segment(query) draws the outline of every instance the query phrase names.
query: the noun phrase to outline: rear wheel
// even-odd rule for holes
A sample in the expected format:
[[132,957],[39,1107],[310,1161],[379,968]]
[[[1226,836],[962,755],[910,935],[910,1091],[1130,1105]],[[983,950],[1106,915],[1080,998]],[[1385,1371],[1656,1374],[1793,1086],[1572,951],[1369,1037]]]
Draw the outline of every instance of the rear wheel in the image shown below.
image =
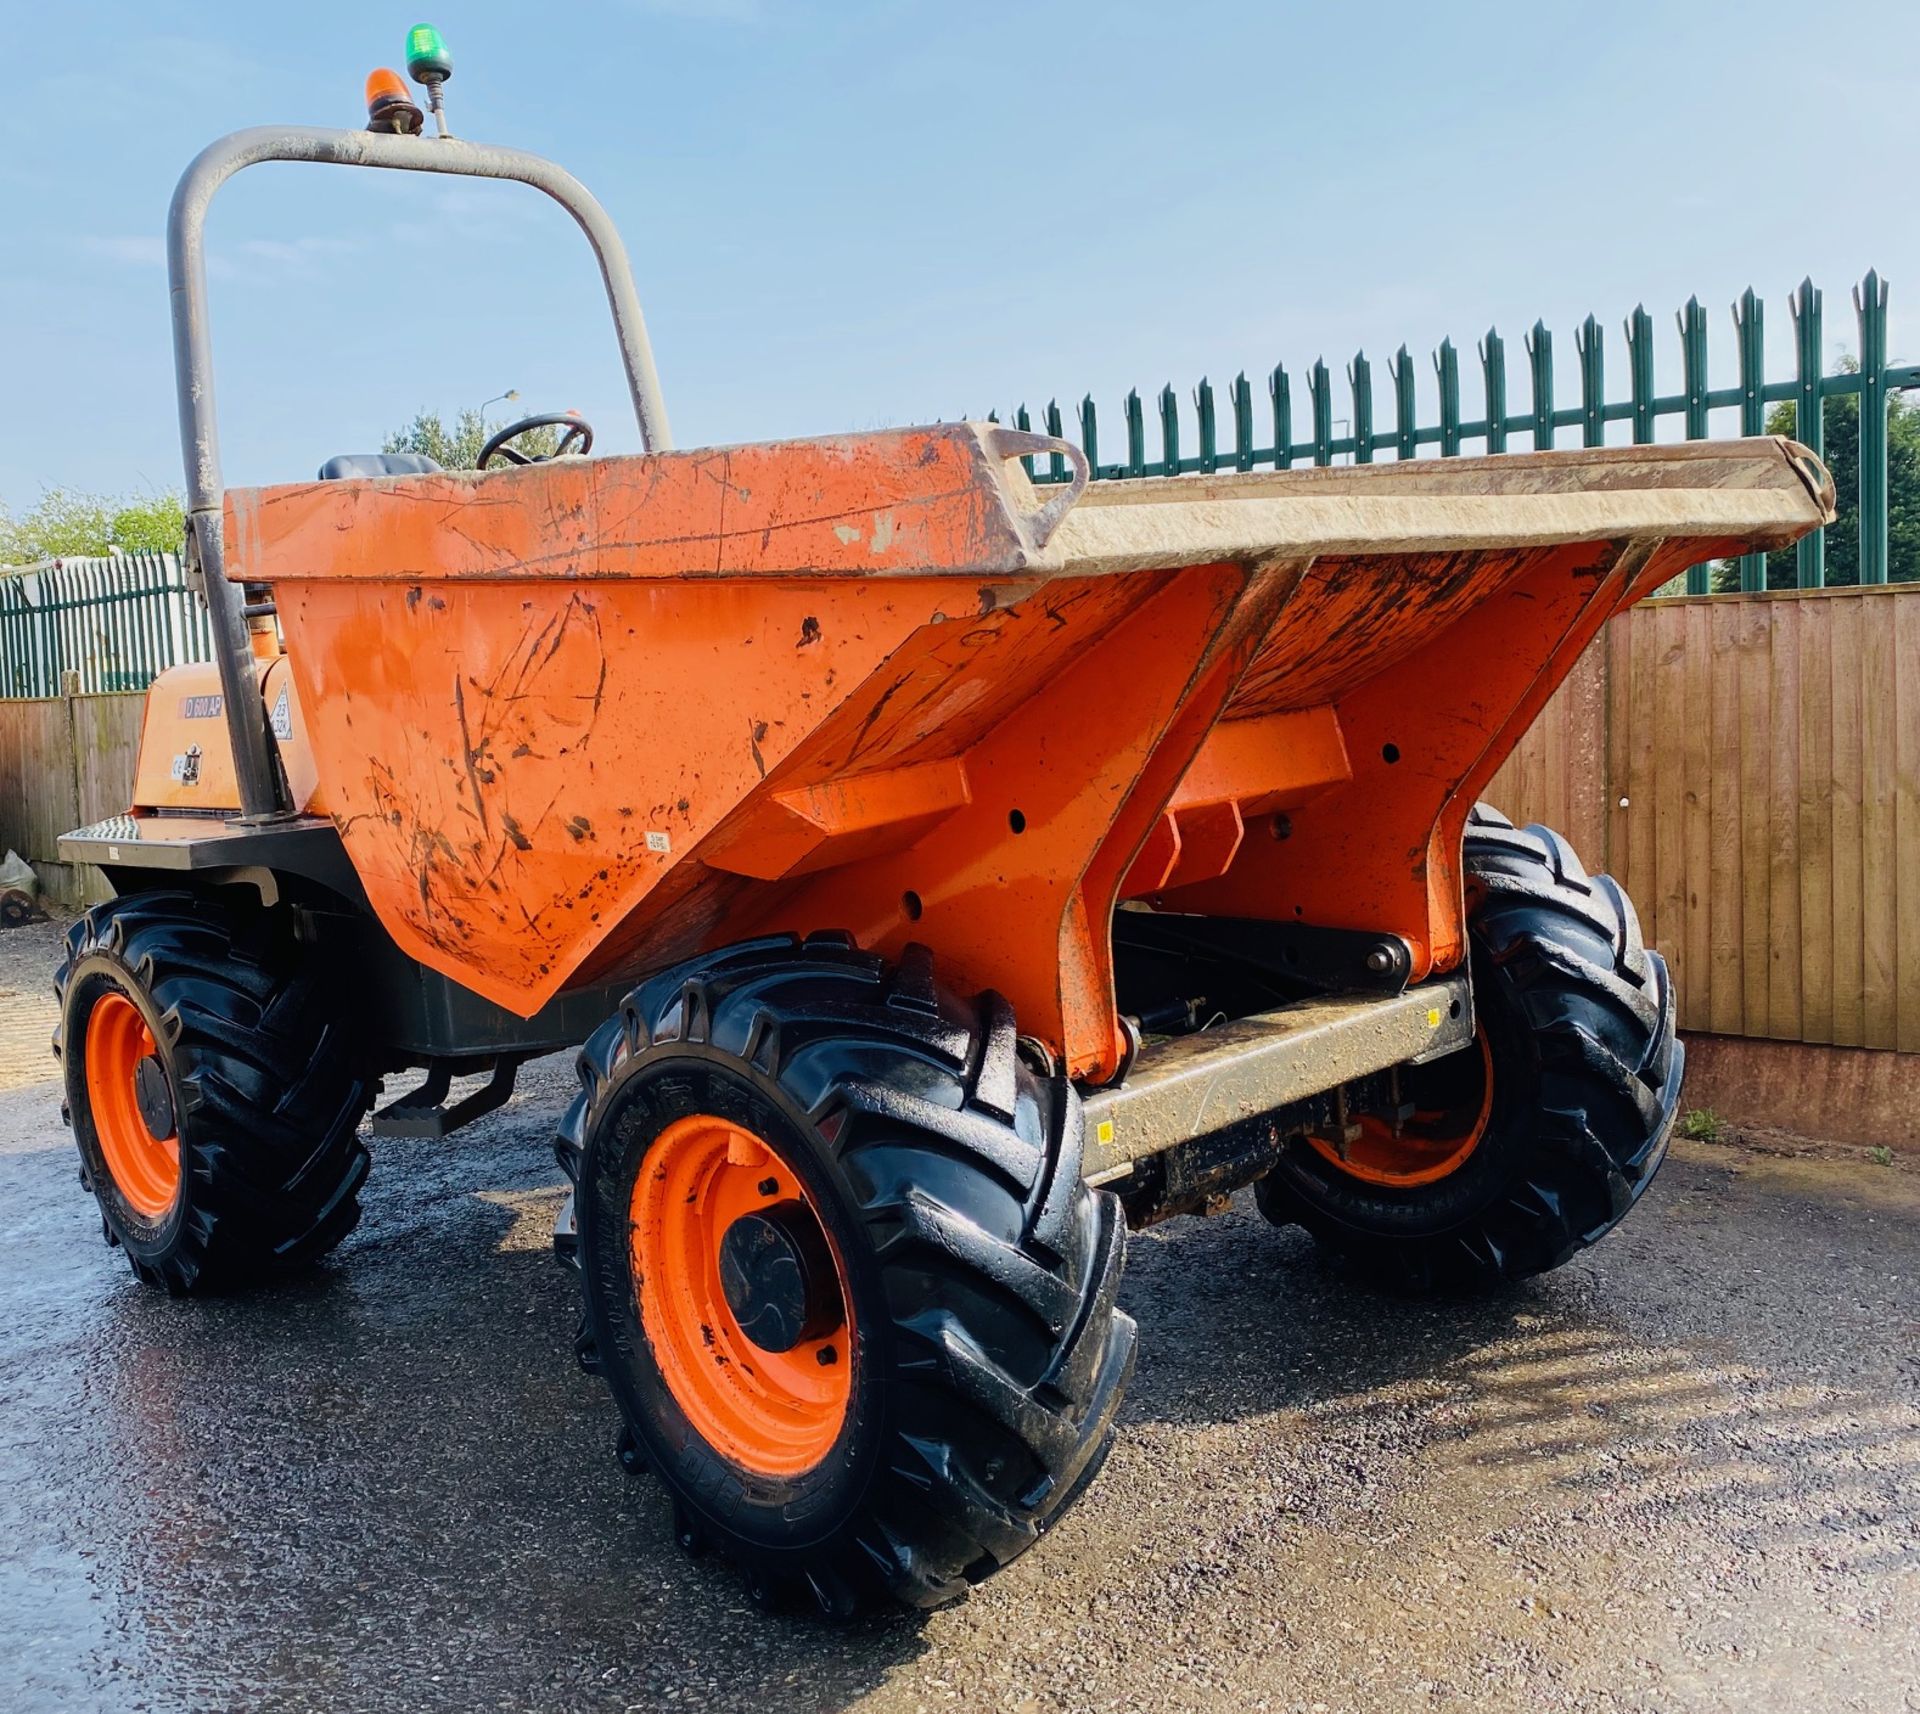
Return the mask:
[[55,980],[62,1014],[55,1045],[62,1061],[67,1113],[81,1157],[81,1183],[98,1201],[107,1240],[122,1247],[141,1280],[176,1293],[295,1270],[330,1250],[358,1221],[357,1193],[369,1163],[355,1132],[370,1097],[336,1005],[280,919],[199,895],[159,891],[129,895],[89,911],[69,933],[67,957]]
[[1072,1088],[1021,1063],[1010,1008],[991,992],[966,1003],[935,984],[924,948],[890,969],[838,937],[753,942],[679,966],[639,987],[580,1055],[582,1085],[556,1145],[576,1194],[559,1248],[583,1273],[582,1363],[605,1376],[623,1418],[622,1464],[653,1469],[671,1492],[682,1546],[715,1545],[742,1566],[756,1600],[846,1615],[878,1601],[940,1607],[1024,1550],[1057,1519],[1100,1468],[1132,1357],[1135,1327],[1115,1306],[1125,1239],[1118,1203],[1081,1183],[1081,1109]]
[[1298,1224],[1362,1270],[1402,1288],[1460,1290],[1552,1270],[1612,1229],[1645,1191],[1663,1158],[1679,1100],[1684,1050],[1676,1035],[1674,998],[1664,960],[1645,946],[1632,904],[1609,876],[1588,876],[1564,839],[1544,826],[1519,828],[1483,805],[1471,817],[1464,852],[1478,1036],[1473,1046],[1428,1065],[1402,1068],[1398,1113],[1356,1116],[1341,1134],[1297,1138],[1256,1190],[1261,1209],[1278,1224]]

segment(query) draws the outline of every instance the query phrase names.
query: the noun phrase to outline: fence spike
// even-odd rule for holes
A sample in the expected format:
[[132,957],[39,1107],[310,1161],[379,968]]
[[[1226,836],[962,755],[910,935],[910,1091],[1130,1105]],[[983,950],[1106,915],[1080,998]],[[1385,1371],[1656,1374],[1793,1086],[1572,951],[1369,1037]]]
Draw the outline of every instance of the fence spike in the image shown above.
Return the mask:
[[1171,384],[1166,384],[1161,391],[1158,402],[1162,434],[1161,475],[1172,476],[1180,474],[1178,396]]
[[1505,452],[1507,444],[1506,385],[1504,341],[1491,326],[1480,343],[1479,350],[1483,369],[1486,411],[1486,448],[1489,453]]
[[[1788,301],[1795,328],[1796,376],[1794,436],[1817,457],[1824,458],[1824,402],[1821,387],[1823,368],[1822,333],[1822,295],[1808,276]],[[1825,527],[1804,536],[1796,547],[1796,582],[1799,588],[1825,587]]]
[[132,597],[129,608],[132,671],[136,677],[148,675],[150,657],[145,603],[140,598],[145,592],[144,568],[136,555],[122,557],[121,572],[123,590]]
[[1332,464],[1332,409],[1330,374],[1322,358],[1317,358],[1308,375],[1312,429],[1313,463],[1321,468]]
[[1276,469],[1290,468],[1293,460],[1293,446],[1291,434],[1291,397],[1290,380],[1283,366],[1277,364],[1268,380],[1274,428],[1274,461]]
[[1886,390],[1888,289],[1875,270],[1870,270],[1854,295],[1860,338],[1859,471],[1859,582],[1864,585],[1888,582],[1889,539],[1888,498],[1889,454]]
[[150,600],[144,605],[151,624],[151,672],[157,675],[166,658],[167,592],[165,566],[158,555],[145,555]]
[[1604,445],[1605,427],[1604,347],[1603,329],[1594,315],[1589,314],[1576,332],[1576,347],[1581,370],[1583,446],[1596,447]]
[[1408,347],[1403,343],[1390,361],[1390,372],[1395,391],[1396,417],[1396,456],[1403,461],[1417,456],[1417,405],[1413,367]]
[[112,565],[113,578],[121,607],[122,653],[122,675],[137,676],[140,668],[140,645],[136,587],[131,580],[130,568],[124,555],[116,555]]
[[1144,428],[1144,417],[1142,400],[1137,389],[1130,389],[1124,401],[1125,426],[1127,439],[1126,474],[1132,478],[1145,475]]
[[1459,371],[1457,351],[1450,337],[1444,337],[1434,357],[1440,396],[1440,416],[1441,454],[1446,457],[1457,456],[1461,450]]
[[[1742,434],[1752,436],[1764,433],[1764,328],[1762,303],[1750,285],[1731,308],[1736,331],[1741,394],[1740,414]],[[1763,552],[1750,552],[1738,557],[1740,588],[1747,593],[1765,590],[1767,581],[1767,555]]]
[[1204,473],[1211,473],[1218,468],[1216,408],[1214,392],[1209,379],[1203,375],[1194,394],[1196,411],[1198,443],[1198,469]]
[[[1694,295],[1677,315],[1682,345],[1686,437],[1690,440],[1705,439],[1708,432],[1707,328],[1705,310]],[[1689,595],[1710,593],[1710,565],[1702,563],[1687,568],[1686,589]]]
[[1630,376],[1632,437],[1635,444],[1650,444],[1654,438],[1654,363],[1652,318],[1641,303],[1626,320],[1625,330]]
[[127,586],[134,596],[130,610],[134,641],[133,669],[136,676],[151,678],[151,657],[148,606],[143,598],[147,588],[144,565],[133,556],[129,556],[126,563]]
[[1355,356],[1347,371],[1352,397],[1353,461],[1362,464],[1371,463],[1373,454],[1373,392],[1370,362],[1361,350]]
[[[1057,440],[1065,439],[1062,413],[1057,398],[1049,400],[1045,414],[1045,433]],[[1058,451],[1049,455],[1048,479],[1054,482],[1064,481],[1066,477],[1066,456]]]
[[51,586],[47,589],[44,604],[48,620],[50,677],[54,688],[47,694],[58,694],[61,679],[66,669],[66,658],[69,651],[68,614],[72,604],[67,595],[69,578],[56,561],[51,573]]
[[1243,369],[1237,374],[1232,388],[1235,440],[1235,468],[1239,471],[1251,471],[1254,463],[1254,446],[1253,411],[1250,384]]
[[1079,409],[1081,445],[1091,471],[1098,472],[1098,439],[1096,406],[1092,394],[1084,395]]
[[1541,319],[1523,338],[1530,360],[1532,396],[1532,439],[1535,450],[1551,449],[1555,439],[1553,391],[1554,383],[1551,333]]
[[86,600],[76,613],[78,650],[82,673],[81,687],[84,692],[100,690],[105,673],[99,662],[103,641],[109,660],[112,654],[109,636],[110,612],[97,618],[105,592],[103,572],[98,562],[89,561],[82,564],[78,574]]

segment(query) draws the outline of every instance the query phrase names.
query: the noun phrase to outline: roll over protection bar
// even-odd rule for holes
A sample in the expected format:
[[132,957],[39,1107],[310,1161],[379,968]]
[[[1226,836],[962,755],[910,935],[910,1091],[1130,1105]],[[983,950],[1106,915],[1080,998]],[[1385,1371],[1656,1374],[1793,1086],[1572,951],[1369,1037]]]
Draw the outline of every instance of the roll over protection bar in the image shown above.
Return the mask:
[[412,137],[323,128],[269,126],[237,131],[209,145],[190,164],[176,187],[169,211],[167,247],[179,421],[188,500],[188,560],[197,570],[210,617],[243,820],[264,820],[286,813],[269,745],[264,706],[255,692],[246,595],[224,577],[223,490],[214,395],[204,250],[205,213],[221,184],[245,167],[268,161],[312,162],[510,180],[530,185],[558,201],[582,228],[599,261],[643,444],[650,453],[670,450],[673,440],[629,261],[615,225],[595,198],[564,168],[531,153],[444,137]]

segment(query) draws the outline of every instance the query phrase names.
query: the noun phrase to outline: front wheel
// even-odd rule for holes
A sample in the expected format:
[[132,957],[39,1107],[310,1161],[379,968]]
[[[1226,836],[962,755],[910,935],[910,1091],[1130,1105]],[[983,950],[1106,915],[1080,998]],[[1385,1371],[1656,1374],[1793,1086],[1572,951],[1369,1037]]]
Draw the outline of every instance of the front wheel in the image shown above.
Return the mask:
[[1400,1106],[1391,1115],[1355,1114],[1340,1135],[1297,1138],[1256,1189],[1261,1211],[1277,1224],[1296,1224],[1363,1271],[1402,1289],[1470,1290],[1551,1270],[1613,1229],[1645,1190],[1663,1159],[1678,1103],[1685,1050],[1676,1035],[1674,997],[1664,960],[1645,946],[1633,906],[1611,877],[1587,875],[1564,838],[1542,826],[1519,827],[1482,805],[1472,815],[1463,849],[1478,1039],[1456,1055],[1401,1071]]
[[1103,1460],[1134,1348],[1134,1323],[1116,1308],[1125,1233],[1117,1201],[1081,1182],[1081,1108],[1072,1087],[1021,1062],[1010,1008],[991,992],[966,1002],[936,984],[922,947],[891,969],[837,937],[752,942],[683,965],[641,985],[581,1053],[582,1084],[556,1144],[576,1197],[559,1246],[583,1277],[582,1363],[606,1378],[623,1418],[622,1464],[653,1470],[671,1492],[682,1547],[716,1546],[739,1564],[762,1605],[809,1605],[835,1617],[887,1600],[923,1609],[947,1604],[1033,1543],[1089,1484]]
[[69,932],[67,956],[55,979],[62,1015],[56,1041],[84,1187],[96,1197],[107,1242],[121,1246],[140,1280],[176,1294],[295,1271],[327,1252],[354,1227],[369,1157],[356,1132],[371,1093],[344,1023],[339,999],[316,972],[282,917],[203,895],[158,890],[132,894],[90,909]]

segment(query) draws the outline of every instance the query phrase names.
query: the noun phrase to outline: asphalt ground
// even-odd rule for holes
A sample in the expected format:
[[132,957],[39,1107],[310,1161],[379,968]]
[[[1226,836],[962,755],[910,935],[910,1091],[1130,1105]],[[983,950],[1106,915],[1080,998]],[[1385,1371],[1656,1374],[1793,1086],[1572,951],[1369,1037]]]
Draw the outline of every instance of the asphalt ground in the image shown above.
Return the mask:
[[571,1079],[561,1059],[531,1067],[513,1104],[447,1143],[377,1142],[362,1226],[312,1278],[270,1293],[176,1303],[137,1287],[80,1190],[45,1047],[57,924],[0,934],[0,1710],[755,1710],[942,1710],[1243,1709],[1920,1710],[1920,1163],[1770,1137],[1683,1144],[1624,1228],[1557,1274],[1486,1302],[1414,1305],[1356,1288],[1241,1199],[1224,1217],[1173,1222],[1134,1239],[1124,1300],[1141,1325],[1141,1356],[1112,1459],[1088,1498],[1033,1552],[951,1612],[840,1627],[759,1615],[725,1565],[677,1553],[662,1491],[617,1469],[612,1405],[572,1362],[573,1286],[549,1258],[559,1181],[547,1140]]

